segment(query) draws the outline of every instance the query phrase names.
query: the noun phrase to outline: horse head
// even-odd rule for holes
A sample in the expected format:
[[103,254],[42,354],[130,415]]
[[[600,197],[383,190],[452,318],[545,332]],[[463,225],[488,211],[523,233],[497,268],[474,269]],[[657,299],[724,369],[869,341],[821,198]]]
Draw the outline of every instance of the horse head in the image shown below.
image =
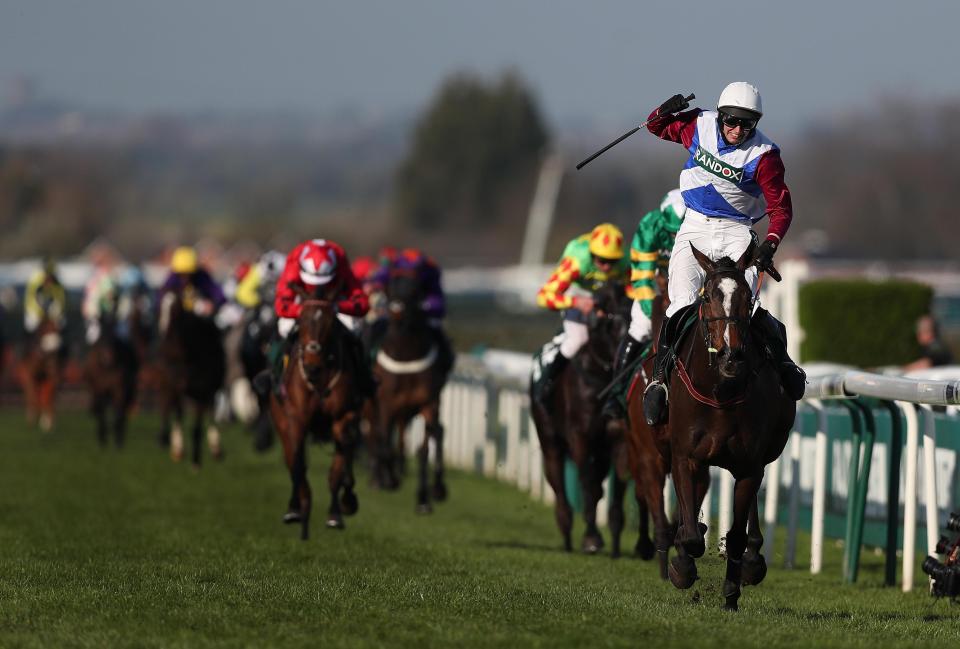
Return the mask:
[[736,262],[725,256],[715,263],[691,244],[692,252],[705,274],[699,300],[701,330],[711,359],[716,358],[721,379],[736,380],[744,378],[747,367],[747,349],[751,317],[754,303],[752,289],[745,277],[745,272],[753,257],[754,246],[752,242]]
[[594,309],[591,313],[587,323],[589,334],[589,344],[596,350],[603,350],[602,356],[612,358],[615,354],[617,346],[628,330],[630,319],[630,310],[632,302],[626,294],[624,284],[617,280],[607,280],[595,286],[592,295],[594,302]]
[[391,320],[397,322],[411,322],[417,315],[422,314],[421,304],[424,298],[423,289],[414,269],[394,269],[390,272],[386,290],[386,294],[388,305],[388,315]]
[[321,293],[322,297],[299,286],[294,286],[294,290],[300,298],[301,310],[298,320],[298,339],[303,355],[304,364],[310,366],[318,366],[322,364],[328,342],[334,327],[336,312],[334,302],[327,298],[328,292]]

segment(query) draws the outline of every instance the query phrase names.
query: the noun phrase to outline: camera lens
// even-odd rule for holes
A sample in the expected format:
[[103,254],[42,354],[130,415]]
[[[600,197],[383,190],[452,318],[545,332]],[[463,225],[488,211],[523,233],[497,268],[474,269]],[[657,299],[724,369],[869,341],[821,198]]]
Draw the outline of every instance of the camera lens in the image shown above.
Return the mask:
[[960,513],[955,512],[951,512],[947,524],[947,529],[956,532],[960,532]]
[[928,555],[924,560],[921,567],[924,573],[936,579],[942,574],[946,567],[934,557]]

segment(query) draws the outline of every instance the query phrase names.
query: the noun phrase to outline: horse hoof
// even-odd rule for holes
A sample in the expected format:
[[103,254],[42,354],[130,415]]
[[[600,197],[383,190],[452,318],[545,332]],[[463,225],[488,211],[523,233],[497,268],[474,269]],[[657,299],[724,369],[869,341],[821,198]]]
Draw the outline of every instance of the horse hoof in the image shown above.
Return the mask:
[[587,554],[593,555],[598,553],[604,546],[604,541],[600,535],[586,535],[582,542],[582,551]]
[[343,494],[341,498],[341,508],[344,515],[350,516],[355,515],[359,507],[358,499],[355,493],[351,491]]
[[621,553],[619,549],[614,549],[612,550],[611,551],[611,559],[618,559],[621,557]]
[[291,524],[301,522],[302,518],[300,512],[291,510],[283,515],[282,520],[283,524]]
[[442,502],[446,500],[448,496],[448,491],[446,485],[442,482],[438,482],[433,485],[432,490],[432,494],[433,500],[438,502]]
[[764,556],[758,553],[749,552],[743,556],[742,562],[741,583],[744,585],[758,585],[763,581],[767,573],[767,567]]
[[725,580],[723,584],[722,593],[725,599],[724,610],[733,611],[738,611],[738,600],[741,594],[740,585],[729,580]]
[[698,578],[696,566],[692,559],[688,558],[684,559],[678,556],[669,561],[668,575],[671,582],[677,589],[688,589],[695,583]]
[[181,452],[171,452],[170,457],[173,462],[178,463],[183,459],[184,454]]
[[338,515],[334,516],[332,515],[327,518],[326,523],[326,528],[341,530],[345,529],[345,525],[341,517]]
[[645,561],[649,561],[655,556],[656,552],[655,546],[649,538],[639,538],[634,550],[635,556]]
[[425,515],[426,514],[431,514],[433,511],[432,506],[428,503],[421,503],[417,505],[415,510],[417,514]]

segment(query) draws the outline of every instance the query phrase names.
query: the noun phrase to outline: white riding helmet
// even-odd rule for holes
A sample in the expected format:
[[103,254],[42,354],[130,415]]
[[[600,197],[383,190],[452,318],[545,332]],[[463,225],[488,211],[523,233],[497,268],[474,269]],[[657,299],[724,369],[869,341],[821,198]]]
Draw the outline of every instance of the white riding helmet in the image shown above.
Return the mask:
[[746,82],[733,82],[726,86],[719,98],[717,106],[718,110],[736,117],[748,119],[759,119],[763,114],[761,96],[756,87]]
[[284,269],[286,261],[286,255],[276,250],[271,250],[262,254],[258,262],[260,269],[262,281],[269,283],[274,283],[278,280]]

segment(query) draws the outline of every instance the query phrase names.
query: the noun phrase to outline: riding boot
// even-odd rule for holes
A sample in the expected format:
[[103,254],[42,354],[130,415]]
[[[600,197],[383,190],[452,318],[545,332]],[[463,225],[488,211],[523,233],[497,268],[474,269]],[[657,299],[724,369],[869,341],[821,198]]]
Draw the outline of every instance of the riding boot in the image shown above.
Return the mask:
[[266,354],[267,362],[267,367],[260,371],[253,379],[252,386],[256,394],[263,398],[267,397],[272,387],[279,387],[288,343],[288,339],[275,336],[271,341]]
[[532,391],[532,396],[534,400],[541,402],[549,401],[553,394],[559,376],[569,363],[569,359],[557,352],[555,359],[548,365],[544,367],[540,380],[534,383]]
[[[644,342],[635,340],[628,332],[621,341],[616,354],[613,371],[613,376],[618,379],[621,384],[626,377],[620,376],[624,369],[633,363],[644,347]],[[626,417],[626,412],[620,396],[621,391],[619,385],[611,388],[601,412],[601,417],[605,419],[622,419]]]
[[356,381],[357,379],[357,393],[363,400],[374,397],[376,392],[376,382],[373,376],[371,365],[362,340],[357,336],[351,334],[349,337],[350,341],[348,345],[355,366],[357,370]]
[[658,339],[657,349],[654,366],[654,376],[644,392],[643,399],[643,408],[645,420],[651,426],[662,424],[665,419],[668,409],[668,392],[665,380],[665,374],[673,341],[668,339],[668,318],[664,317]]
[[791,399],[798,400],[802,398],[805,391],[806,381],[806,374],[789,356],[787,350],[786,330],[784,325],[765,309],[758,307],[752,318],[752,324],[761,335],[762,343],[765,347],[768,355],[778,371],[784,391]]

